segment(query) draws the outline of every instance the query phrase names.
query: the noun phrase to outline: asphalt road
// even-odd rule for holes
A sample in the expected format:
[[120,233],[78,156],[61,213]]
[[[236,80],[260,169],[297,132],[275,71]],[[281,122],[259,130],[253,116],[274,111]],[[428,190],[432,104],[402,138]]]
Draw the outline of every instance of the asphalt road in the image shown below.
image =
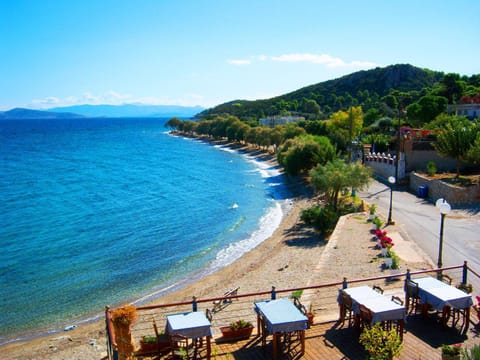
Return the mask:
[[[441,215],[439,209],[432,203],[427,200],[420,198],[404,189],[394,189],[392,205],[392,219],[400,229],[401,235],[415,242],[430,258],[436,266],[438,260],[440,237]],[[474,209],[454,209],[444,218],[443,253],[442,260],[443,266],[461,265],[466,260],[473,270],[480,274],[480,208]],[[389,185],[374,180],[367,191],[357,192],[357,195],[368,203],[377,205],[377,210],[383,218],[387,219],[390,205],[390,189]],[[474,294],[480,294],[480,279],[470,274],[468,281],[474,285]]]

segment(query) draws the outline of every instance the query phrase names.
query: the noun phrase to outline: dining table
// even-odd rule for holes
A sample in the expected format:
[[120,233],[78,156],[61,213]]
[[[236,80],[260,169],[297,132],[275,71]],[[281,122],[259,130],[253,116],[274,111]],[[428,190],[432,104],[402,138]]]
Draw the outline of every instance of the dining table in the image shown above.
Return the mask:
[[[268,334],[273,336],[272,344],[273,346],[272,357],[276,360],[278,351],[277,349],[280,338],[282,334],[290,334],[295,333],[299,334],[301,350],[301,355],[305,354],[305,331],[308,325],[308,319],[289,299],[281,298],[281,299],[261,301],[254,303],[254,309],[257,314],[257,322],[258,332],[264,340]],[[264,342],[262,339],[262,346]]]
[[[465,326],[464,333],[468,330],[468,326],[470,319],[470,309],[473,304],[472,296],[457,288],[435,278],[431,276],[427,277],[412,279],[412,281],[418,284],[419,294],[420,301],[422,305],[422,312],[425,318],[428,314],[428,308],[430,307],[442,313],[441,320],[442,325],[446,327],[452,309],[454,310],[454,314],[458,312],[464,316],[463,323]],[[454,325],[455,321],[451,324]]]
[[[357,287],[347,288],[341,290],[351,297],[352,301],[352,307],[355,317],[355,326],[358,330],[360,327],[360,305],[362,305],[369,309],[372,315],[372,324],[379,322],[381,323],[394,322],[397,324],[397,331],[401,339],[403,340],[403,332],[406,314],[406,310],[404,306],[397,303],[368,286],[361,286]],[[341,306],[341,296],[339,294],[338,301]]]
[[177,334],[192,339],[201,339],[206,338],[207,359],[211,359],[211,339],[213,335],[210,322],[203,312],[187,312],[183,313],[173,314],[167,315],[166,334]]

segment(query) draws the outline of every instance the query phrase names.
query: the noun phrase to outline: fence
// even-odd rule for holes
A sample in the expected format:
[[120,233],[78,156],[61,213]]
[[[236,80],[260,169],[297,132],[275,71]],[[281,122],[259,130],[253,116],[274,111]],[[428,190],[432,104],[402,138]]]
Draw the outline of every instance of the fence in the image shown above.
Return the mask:
[[[292,293],[301,291],[301,302],[315,314],[316,323],[335,321],[338,317],[338,308],[337,297],[339,288],[345,288],[352,284],[363,283],[382,286],[386,292],[403,297],[403,280],[412,278],[414,276],[430,273],[447,273],[453,280],[452,285],[468,284],[468,272],[480,279],[480,274],[471,269],[465,261],[463,265],[411,272],[409,271],[399,274],[349,280],[345,278],[341,281],[299,288],[282,289],[277,290],[273,286],[271,290],[261,292],[231,295],[212,298],[198,299],[193,296],[192,301],[186,302],[137,307],[138,319],[132,327],[132,335],[137,343],[145,335],[155,335],[153,323],[160,329],[164,329],[166,325],[166,314],[196,311],[210,312],[212,316],[212,327],[215,337],[220,334],[219,327],[227,325],[234,321],[241,319],[255,323],[256,319],[256,314],[253,309],[253,302],[280,297],[292,296]],[[111,318],[111,309],[106,307],[105,316],[106,324],[108,359],[113,360],[118,359],[115,340]],[[213,309],[218,302],[223,304],[222,308]]]

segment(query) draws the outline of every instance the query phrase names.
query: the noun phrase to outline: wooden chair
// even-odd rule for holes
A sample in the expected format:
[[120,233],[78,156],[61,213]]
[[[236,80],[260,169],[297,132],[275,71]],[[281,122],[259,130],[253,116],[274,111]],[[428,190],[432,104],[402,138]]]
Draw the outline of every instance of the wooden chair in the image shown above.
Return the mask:
[[195,345],[195,341],[190,341],[190,339],[184,336],[177,334],[171,334],[170,337],[171,354],[169,359],[178,359],[183,360],[188,359],[188,360],[192,359],[196,359],[197,355],[197,349]]
[[371,310],[362,304],[359,305],[360,315],[360,329],[362,330],[366,328],[370,328],[371,326],[373,316],[372,315]]
[[407,314],[412,312],[412,310],[415,314],[417,310],[419,305],[420,305],[419,300],[419,290],[418,283],[415,282],[409,279],[405,280],[405,298],[406,310]]
[[341,290],[340,292],[341,296],[341,300],[342,312],[341,316],[342,318],[342,326],[347,318],[348,318],[348,327],[350,327],[352,323],[353,315],[354,317],[353,308],[353,302],[351,297],[345,291]]
[[398,304],[402,306],[404,305],[404,302],[400,297],[396,296],[392,296],[391,299],[391,301]]
[[452,283],[452,278],[450,276],[443,274],[441,274],[440,279],[443,282],[449,285],[453,284]]
[[383,294],[384,290],[379,286],[377,285],[373,285],[373,290],[374,290],[380,293],[381,294]]

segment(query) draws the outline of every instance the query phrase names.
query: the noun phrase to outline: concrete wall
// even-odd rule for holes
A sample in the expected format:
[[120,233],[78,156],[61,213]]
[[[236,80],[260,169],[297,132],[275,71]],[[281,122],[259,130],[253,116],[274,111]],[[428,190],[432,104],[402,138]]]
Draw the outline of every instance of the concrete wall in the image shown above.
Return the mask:
[[480,205],[480,185],[476,185],[468,187],[459,187],[443,182],[440,180],[433,180],[428,178],[414,172],[410,172],[410,188],[416,195],[420,186],[428,186],[428,199],[434,202],[440,198],[444,198],[452,207],[473,206],[477,206]]
[[[380,175],[382,177],[387,178],[390,176],[395,176],[396,164],[396,157],[390,154],[380,153],[370,153],[365,156],[365,165],[371,168],[376,175]],[[398,180],[405,178],[405,158],[402,152],[400,158],[398,172]]]
[[[436,165],[437,171],[446,172],[456,172],[456,163],[455,159],[450,158],[440,157],[436,151],[410,151],[406,150],[406,172],[415,171],[426,171],[426,166],[429,161],[433,161]],[[461,169],[465,168],[465,164],[461,164]]]

